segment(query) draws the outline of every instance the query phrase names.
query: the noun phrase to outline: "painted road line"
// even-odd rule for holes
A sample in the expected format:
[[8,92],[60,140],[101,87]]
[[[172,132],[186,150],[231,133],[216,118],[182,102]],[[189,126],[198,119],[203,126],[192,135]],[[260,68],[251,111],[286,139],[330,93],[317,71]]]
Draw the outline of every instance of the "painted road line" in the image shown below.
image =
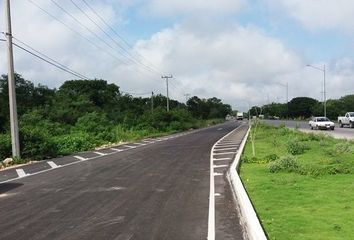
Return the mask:
[[229,152],[219,153],[215,153],[214,151],[213,155],[215,156],[220,155],[234,154],[238,153],[236,152]]
[[112,150],[117,152],[121,152],[125,150],[114,148],[109,148]]
[[211,150],[210,159],[210,184],[209,203],[208,224],[208,232],[207,239],[210,240],[215,240],[215,177],[218,176],[222,176],[225,174],[221,173],[214,172],[214,156],[217,155],[222,155],[220,154],[215,154],[214,152],[214,148],[222,141],[233,133],[243,125],[240,125],[217,141],[213,146]]
[[150,140],[151,141],[147,140],[142,140],[142,142],[149,143],[154,143],[156,141]]
[[107,154],[99,152],[92,152],[98,155],[103,156],[107,155]]
[[147,144],[142,143],[130,143],[132,144],[140,146],[143,146]]
[[52,161],[47,161],[47,163],[50,167],[54,169],[54,168],[58,168],[59,166]]
[[214,153],[216,151],[222,151],[231,150],[235,150],[235,147],[231,148],[219,148],[221,149],[217,148],[219,149],[214,149]]
[[229,161],[232,159],[230,158],[225,158],[215,159],[215,157],[213,161]]
[[222,195],[219,193],[215,193],[214,197],[215,196],[216,197],[220,197]]
[[217,168],[224,168],[229,166],[227,165],[214,165],[214,169]]
[[232,144],[231,143],[229,144],[221,144],[221,143],[217,145],[217,147],[221,147],[234,146],[239,146],[239,144],[234,144],[236,143]]
[[219,131],[223,130],[223,128],[218,128],[217,131]]
[[136,148],[136,146],[123,145],[125,146],[122,147],[126,147],[130,149]]
[[73,157],[82,161],[84,161],[88,159],[80,156],[75,155],[74,157],[73,155]]
[[27,176],[28,174],[25,173],[23,169],[16,169],[16,171],[18,175],[19,179],[20,178]]

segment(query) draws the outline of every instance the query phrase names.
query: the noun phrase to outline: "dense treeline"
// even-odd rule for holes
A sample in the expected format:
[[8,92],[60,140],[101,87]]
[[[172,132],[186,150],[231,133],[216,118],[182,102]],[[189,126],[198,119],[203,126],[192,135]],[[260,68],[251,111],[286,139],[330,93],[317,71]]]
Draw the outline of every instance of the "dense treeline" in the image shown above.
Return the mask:
[[[154,96],[153,101],[154,108],[152,111],[151,98],[134,97],[128,94],[122,94],[117,85],[108,83],[104,80],[75,80],[67,81],[58,89],[51,89],[42,85],[35,86],[32,82],[25,80],[20,74],[15,74],[20,132],[21,155],[25,158],[40,159],[63,155],[78,151],[83,151],[110,142],[116,142],[135,139],[140,137],[200,127],[208,119],[223,118],[232,111],[230,106],[222,103],[220,99],[215,98],[205,99],[200,99],[196,96],[191,98],[186,105],[175,100],[170,100],[170,112],[165,111],[166,99],[163,95]],[[3,75],[0,80],[0,160],[11,155],[11,147],[9,129],[8,87],[7,76]]]
[[[268,104],[261,107],[256,106],[252,107],[251,111],[251,115],[263,114],[267,117],[276,116],[282,118],[302,119],[306,119],[312,116],[324,116],[324,107],[323,103],[316,100],[312,98],[306,97],[298,97],[292,99],[288,104],[274,103]],[[327,117],[333,120],[336,120],[338,116],[343,116],[347,112],[354,112],[354,95],[348,95],[338,99],[331,99],[327,101]]]

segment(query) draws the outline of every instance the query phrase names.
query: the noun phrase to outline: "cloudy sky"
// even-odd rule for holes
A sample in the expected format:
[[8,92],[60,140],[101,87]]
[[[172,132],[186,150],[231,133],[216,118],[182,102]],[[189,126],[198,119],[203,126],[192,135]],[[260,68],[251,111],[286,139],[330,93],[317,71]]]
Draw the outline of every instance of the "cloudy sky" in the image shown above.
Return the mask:
[[[56,60],[62,64],[90,78],[101,78],[120,86],[123,91],[134,93],[165,93],[165,83],[160,76],[173,74],[174,78],[170,82],[170,93],[172,98],[185,102],[185,94],[197,95],[206,98],[215,96],[230,104],[236,109],[246,110],[248,101],[252,105],[286,101],[285,84],[289,84],[289,99],[299,96],[307,96],[322,100],[323,84],[323,72],[305,66],[309,64],[322,68],[326,64],[327,74],[327,98],[336,98],[354,92],[354,1],[350,0],[329,1],[325,0],[99,0],[12,0],[13,34],[18,44],[24,43]],[[26,79],[53,87],[59,87],[64,81],[75,77],[51,66],[15,48],[15,69]],[[6,73],[6,59],[5,44],[0,42],[0,73]],[[0,30],[5,31],[4,14],[2,10]],[[99,16],[94,13],[88,6],[92,8]]]

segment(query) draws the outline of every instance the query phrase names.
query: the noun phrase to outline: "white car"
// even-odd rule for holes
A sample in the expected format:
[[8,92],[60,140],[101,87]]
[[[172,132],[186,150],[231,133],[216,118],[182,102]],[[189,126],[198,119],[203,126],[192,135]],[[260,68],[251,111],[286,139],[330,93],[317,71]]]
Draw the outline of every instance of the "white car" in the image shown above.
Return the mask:
[[335,126],[335,124],[326,117],[313,117],[311,121],[309,121],[310,128],[313,129],[321,129],[325,130],[329,129],[334,130]]
[[347,112],[345,116],[343,117],[338,117],[338,121],[339,125],[341,128],[345,125],[347,125],[351,128],[354,128],[354,112]]

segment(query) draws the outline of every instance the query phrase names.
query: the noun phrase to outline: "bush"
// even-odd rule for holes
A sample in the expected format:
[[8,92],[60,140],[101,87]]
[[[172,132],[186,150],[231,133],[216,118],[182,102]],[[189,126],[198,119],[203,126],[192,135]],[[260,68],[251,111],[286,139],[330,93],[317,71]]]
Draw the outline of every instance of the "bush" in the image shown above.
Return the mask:
[[73,129],[74,132],[78,132],[77,131],[85,133],[91,136],[91,140],[94,140],[94,143],[99,145],[107,141],[112,141],[113,136],[112,131],[113,126],[112,124],[108,119],[105,113],[92,112],[86,114],[78,119]]
[[265,157],[266,161],[269,162],[274,161],[280,158],[279,157],[278,155],[273,153],[274,154],[270,154],[266,156]]
[[300,140],[296,138],[295,139],[291,139],[287,142],[286,147],[287,147],[287,151],[293,155],[298,155],[302,154],[307,150],[309,149],[305,142],[298,141]]
[[55,145],[58,150],[58,154],[63,155],[67,155],[76,152],[86,151],[91,149],[95,147],[94,143],[90,137],[87,133],[71,133],[73,134],[64,135],[52,138]]
[[4,160],[6,158],[11,156],[12,147],[11,146],[11,138],[9,134],[0,134],[0,161]]
[[284,156],[280,158],[279,159],[269,163],[268,166],[269,171],[273,173],[281,171],[286,171],[291,172],[297,170],[299,166],[297,161],[296,157],[289,155],[288,156]]

